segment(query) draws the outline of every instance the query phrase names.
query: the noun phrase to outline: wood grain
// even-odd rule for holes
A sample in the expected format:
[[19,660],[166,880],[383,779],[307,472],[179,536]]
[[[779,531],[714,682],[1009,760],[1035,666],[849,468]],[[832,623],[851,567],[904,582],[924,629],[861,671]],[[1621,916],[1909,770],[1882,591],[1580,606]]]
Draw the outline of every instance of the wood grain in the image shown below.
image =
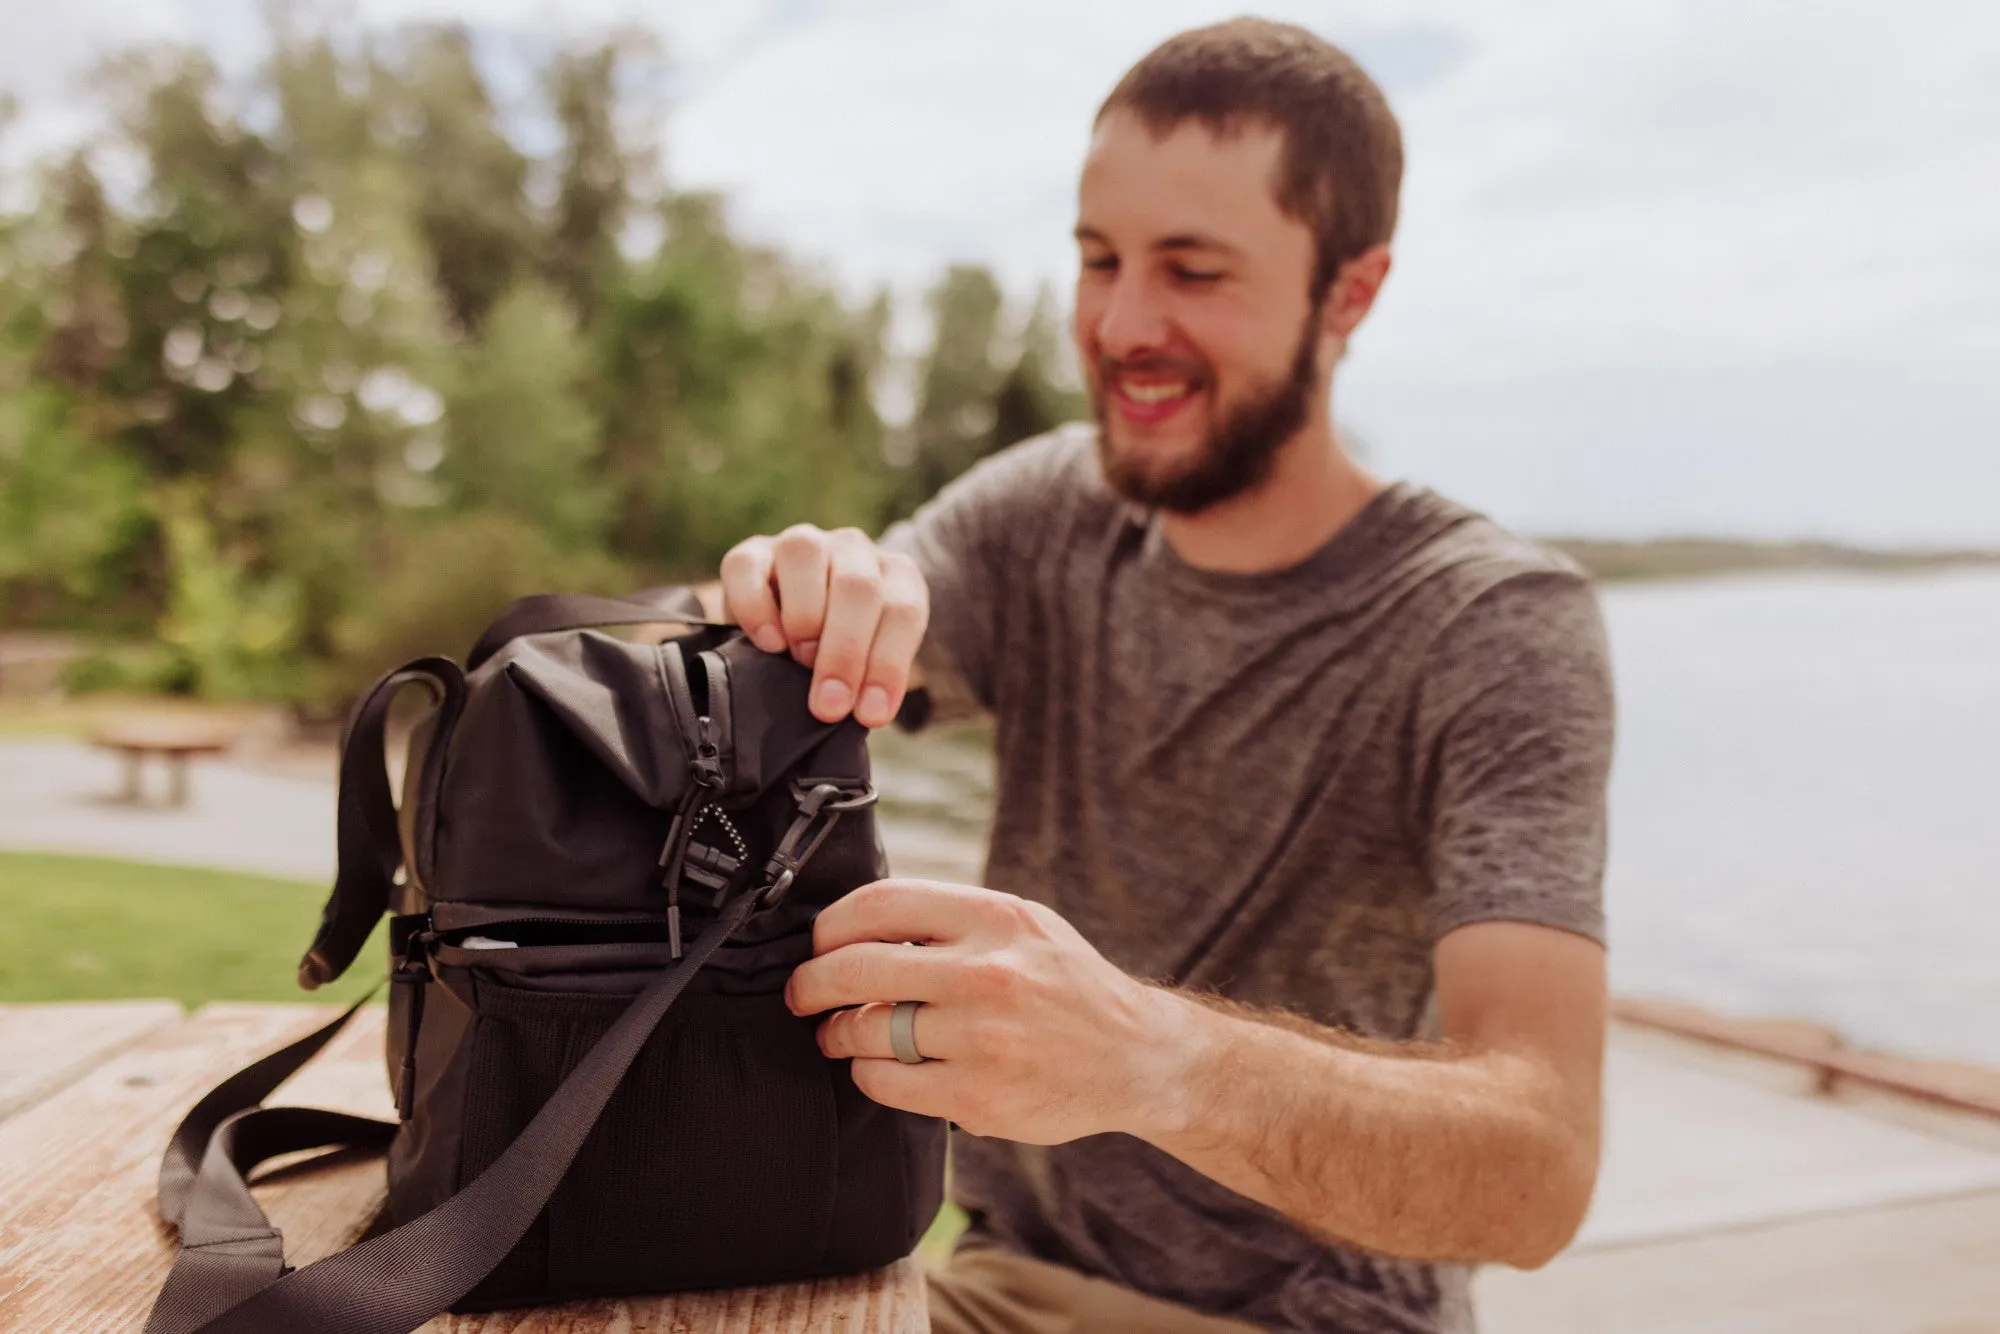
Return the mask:
[[[137,1331],[172,1258],[171,1238],[153,1211],[153,1176],[164,1139],[186,1107],[220,1077],[334,1013],[317,1007],[211,1006],[116,1058],[63,1092],[0,1128],[0,1330]],[[928,1327],[921,1267],[913,1257],[876,1273],[818,1282],[634,1300],[606,1300],[472,1316],[442,1316],[423,1327],[426,1334],[670,1334],[922,1334]],[[300,1170],[279,1164],[257,1195],[285,1237],[290,1262],[303,1265],[355,1242],[380,1210],[384,1194],[382,1162],[334,1157]],[[391,1115],[382,1051],[383,1010],[372,1006],[271,1101],[330,1107],[376,1117]]]
[[153,1030],[181,1019],[181,1006],[169,1000],[145,1000],[9,1005],[0,1005],[0,1121],[40,1101]]
[[154,1190],[160,1156],[173,1125],[202,1094],[255,1056],[307,1032],[331,1013],[317,1006],[216,1007],[153,1032],[56,1093],[0,1124],[0,1330],[95,1333],[139,1327],[171,1259],[170,1233],[154,1212]]

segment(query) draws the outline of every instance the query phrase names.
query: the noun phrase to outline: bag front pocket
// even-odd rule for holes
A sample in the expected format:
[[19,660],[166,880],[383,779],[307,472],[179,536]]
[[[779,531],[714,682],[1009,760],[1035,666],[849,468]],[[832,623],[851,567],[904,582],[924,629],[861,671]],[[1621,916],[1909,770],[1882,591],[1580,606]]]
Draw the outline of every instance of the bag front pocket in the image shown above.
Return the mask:
[[[460,1307],[467,1310],[579,1296],[633,1294],[722,1286],[815,1274],[824,1263],[838,1182],[839,1145],[830,1067],[814,1042],[812,1023],[789,1014],[779,993],[682,995],[644,1046],[544,1212],[506,1261]],[[481,980],[468,1084],[461,1189],[505,1149],[628,1004],[631,997],[523,989]]]

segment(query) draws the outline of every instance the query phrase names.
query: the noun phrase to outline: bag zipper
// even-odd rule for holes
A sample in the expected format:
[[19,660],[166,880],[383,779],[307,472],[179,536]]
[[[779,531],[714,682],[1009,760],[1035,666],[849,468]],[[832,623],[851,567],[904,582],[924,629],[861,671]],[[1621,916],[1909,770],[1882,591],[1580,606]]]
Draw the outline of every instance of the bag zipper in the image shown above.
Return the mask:
[[676,645],[668,644],[660,648],[671,704],[685,741],[690,744],[690,783],[676,812],[659,859],[667,895],[667,919],[671,959],[678,960],[684,955],[678,896],[688,841],[702,812],[728,785],[721,758],[729,738],[727,666],[719,655],[706,651],[700,653],[707,687],[708,713],[697,713],[685,658]]
[[396,1104],[399,1121],[407,1122],[413,1117],[416,1092],[416,1057],[427,986],[431,978],[428,959],[429,946],[438,939],[426,919],[422,928],[411,932],[405,943],[403,954],[392,974],[392,985],[409,986],[405,1028],[405,1049],[396,1087]]

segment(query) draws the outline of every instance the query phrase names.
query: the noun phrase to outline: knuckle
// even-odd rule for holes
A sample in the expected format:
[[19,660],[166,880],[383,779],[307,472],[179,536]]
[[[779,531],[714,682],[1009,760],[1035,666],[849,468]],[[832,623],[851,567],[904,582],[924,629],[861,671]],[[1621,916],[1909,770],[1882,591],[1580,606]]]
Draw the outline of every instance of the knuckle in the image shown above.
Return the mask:
[[830,583],[834,595],[858,600],[863,599],[875,600],[881,597],[881,581],[878,575],[870,571],[848,567],[838,569],[833,573]]
[[1018,990],[1018,975],[1004,956],[990,955],[975,961],[969,966],[970,981],[975,990],[989,999],[1006,999]]
[[777,554],[787,557],[796,557],[813,554],[820,550],[825,541],[825,534],[816,527],[806,524],[795,524],[781,531],[773,541],[773,547]]
[[921,596],[905,588],[896,586],[885,586],[882,599],[882,615],[884,620],[906,625],[918,623],[926,616],[927,604]]

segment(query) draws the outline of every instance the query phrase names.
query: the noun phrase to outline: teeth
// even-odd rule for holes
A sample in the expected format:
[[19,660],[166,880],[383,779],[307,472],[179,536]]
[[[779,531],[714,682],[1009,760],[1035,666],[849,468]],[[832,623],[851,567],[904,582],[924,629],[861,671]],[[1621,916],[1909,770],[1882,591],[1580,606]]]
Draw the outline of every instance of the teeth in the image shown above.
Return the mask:
[[1126,397],[1138,403],[1154,404],[1185,395],[1190,390],[1185,381],[1161,384],[1135,384],[1128,381],[1122,384],[1121,388]]

